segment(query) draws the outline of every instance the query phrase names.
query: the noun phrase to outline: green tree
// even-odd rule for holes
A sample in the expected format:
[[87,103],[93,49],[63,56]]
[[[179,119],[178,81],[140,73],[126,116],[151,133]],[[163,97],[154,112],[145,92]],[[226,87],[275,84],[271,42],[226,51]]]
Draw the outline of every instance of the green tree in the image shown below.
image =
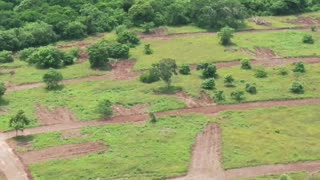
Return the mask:
[[0,98],[4,95],[7,89],[6,88],[4,83],[2,82],[0,82]]
[[290,88],[290,90],[292,93],[299,94],[303,94],[304,93],[304,89],[303,85],[299,82],[295,81],[296,82],[293,82]]
[[251,94],[256,94],[257,92],[256,85],[254,84],[246,84],[246,88],[245,86],[246,92],[247,92]]
[[153,54],[153,50],[151,49],[151,45],[150,44],[146,44],[144,47],[144,52],[146,55],[150,55]]
[[92,68],[104,68],[107,64],[109,61],[109,57],[108,46],[106,42],[98,42],[98,43],[91,45],[88,49],[89,61]]
[[258,78],[264,78],[268,76],[267,72],[266,71],[263,67],[261,67],[257,69],[255,73],[255,77]]
[[153,27],[154,29],[155,25],[153,22],[148,22],[150,23],[145,23],[141,25],[141,27],[144,31],[143,32],[147,34],[149,34],[153,32]]
[[12,54],[12,53],[13,52],[9,51],[3,50],[5,51],[1,51],[0,54],[0,63],[9,63],[14,61]]
[[304,35],[302,41],[303,43],[308,44],[313,44],[314,43],[314,39],[313,39],[312,35]]
[[176,61],[173,59],[163,59],[158,63],[153,65],[153,68],[156,73],[160,79],[164,81],[167,85],[168,90],[169,89],[171,85],[172,80],[172,76],[177,74],[176,70],[177,68]]
[[205,79],[203,83],[202,84],[202,88],[204,89],[211,90],[215,88],[215,79],[213,78],[208,78],[210,79]]
[[232,87],[235,80],[234,79],[232,75],[226,75],[224,79],[224,82],[225,86],[230,87]]
[[239,90],[235,91],[230,94],[233,100],[234,99],[236,101],[241,102],[244,98],[244,92]]
[[30,121],[25,115],[24,112],[25,111],[19,110],[17,114],[15,116],[10,119],[9,123],[9,127],[14,128],[16,132],[16,137],[18,134],[18,132],[19,130],[23,132],[26,126],[29,125]]
[[137,25],[141,24],[145,22],[150,22],[154,19],[155,15],[155,14],[154,10],[149,1],[139,0],[140,1],[136,1],[136,3],[129,9],[128,13],[133,22]]
[[225,96],[223,91],[216,91],[214,95],[214,100],[217,102],[225,101]]
[[303,62],[297,62],[299,63],[295,63],[295,65],[293,71],[294,72],[305,73],[306,72],[305,67]]
[[49,71],[48,72],[44,74],[43,79],[43,80],[47,85],[47,89],[52,90],[57,88],[58,86],[59,88],[59,82],[63,80],[63,78],[62,74],[58,71],[53,69],[49,69]]
[[210,64],[203,70],[202,75],[202,77],[206,79],[209,78],[213,78],[217,76],[217,69],[215,65],[211,64]]
[[179,70],[179,73],[183,75],[189,75],[191,71],[189,66],[187,65],[182,65]]
[[241,62],[241,67],[242,69],[246,69],[247,70],[252,68],[250,62],[250,60],[248,59],[242,59]]
[[120,31],[117,35],[117,41],[120,43],[129,45],[130,47],[134,47],[140,43],[140,39],[138,38],[137,34],[128,30],[123,30],[125,31]]
[[79,39],[85,37],[87,35],[86,32],[86,26],[81,23],[82,22],[76,21],[72,21],[74,22],[69,22],[64,28],[63,33],[63,37],[67,39]]
[[223,28],[218,32],[218,36],[220,39],[220,43],[223,45],[230,45],[231,43],[231,39],[233,38],[234,30],[234,29],[227,26]]
[[37,67],[42,68],[58,68],[62,66],[64,55],[64,53],[56,48],[51,46],[47,46],[49,47],[43,47],[39,48],[34,52],[27,58],[27,62],[31,64],[35,64]]
[[105,98],[105,100],[101,100],[98,104],[97,108],[97,112],[101,114],[102,117],[105,117],[112,116],[113,112],[112,106],[112,102],[110,100],[106,100]]
[[107,45],[108,55],[110,58],[121,59],[127,59],[129,56],[129,51],[130,49],[128,45],[119,43],[117,42],[106,42]]

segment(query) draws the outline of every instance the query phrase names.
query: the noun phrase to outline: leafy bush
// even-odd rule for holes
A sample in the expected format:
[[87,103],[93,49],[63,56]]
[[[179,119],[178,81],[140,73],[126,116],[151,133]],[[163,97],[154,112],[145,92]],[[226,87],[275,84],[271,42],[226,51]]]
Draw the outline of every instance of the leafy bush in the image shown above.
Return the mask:
[[280,176],[280,180],[292,180],[292,179],[289,175],[285,174],[283,174]]
[[262,67],[261,67],[257,69],[255,73],[255,77],[258,78],[263,78],[267,77],[268,74],[267,74],[266,70]]
[[117,41],[120,43],[129,45],[130,47],[134,47],[140,43],[140,39],[138,37],[136,33],[135,35],[135,33],[128,30],[126,30],[119,32],[117,35]]
[[146,44],[144,47],[144,53],[147,55],[153,54],[153,50],[151,49],[151,45],[150,44]]
[[97,108],[97,112],[103,117],[111,116],[113,114],[112,103],[111,101],[107,100],[101,100],[98,104]]
[[203,89],[207,89],[210,90],[215,88],[215,79],[214,78],[210,78],[203,81],[205,82],[202,83],[202,87]]
[[211,64],[209,65],[204,69],[202,73],[202,77],[206,79],[208,78],[212,78],[217,76],[217,69],[215,65]]
[[70,65],[74,64],[75,59],[76,59],[72,54],[66,53],[65,55],[64,53],[63,61],[63,65],[67,66]]
[[214,99],[216,103],[217,102],[225,101],[225,96],[223,91],[216,91],[214,95]]
[[247,70],[252,68],[250,62],[250,60],[248,59],[242,59],[241,62],[241,67],[242,69],[246,69]]
[[36,49],[38,48],[34,48],[33,47],[29,48],[26,48],[20,51],[19,52],[19,56],[20,60],[25,61],[27,61],[28,57],[33,53],[38,50]]
[[285,67],[281,67],[279,68],[278,69],[278,74],[283,76],[288,75],[288,71]]
[[31,64],[35,64],[37,67],[44,68],[57,68],[61,67],[63,61],[64,55],[65,54],[61,51],[55,48],[55,47],[48,46],[46,47],[42,47],[38,48],[38,50],[34,52],[27,58],[27,62]]
[[12,54],[12,52],[10,51],[4,51],[6,50],[0,52],[0,63],[9,63],[14,61]]
[[303,62],[297,62],[299,63],[295,63],[295,68],[294,66],[293,72],[297,72],[302,73],[306,72],[305,67]]
[[104,68],[109,61],[109,57],[108,46],[106,42],[102,41],[92,45],[88,48],[88,52],[90,65],[92,68]]
[[313,39],[312,35],[304,35],[303,37],[303,41],[302,39],[303,43],[308,44],[313,44],[314,43],[314,39]]
[[53,69],[49,69],[49,71],[48,72],[44,74],[43,79],[43,80],[47,85],[47,89],[51,90],[55,89],[59,87],[59,82],[63,80],[63,78],[62,74],[58,71]]
[[122,44],[117,42],[113,42],[109,43],[105,42],[108,44],[107,47],[109,57],[112,58],[118,59],[121,58],[125,59],[129,57],[129,48],[126,44]]
[[80,22],[78,21],[72,21],[74,22],[70,22],[65,26],[63,34],[63,37],[67,39],[77,39],[85,37],[87,35],[86,32],[86,26]]
[[4,95],[7,89],[6,88],[4,83],[2,82],[0,82],[0,98]]
[[230,45],[231,43],[231,39],[233,38],[234,30],[234,29],[227,26],[223,28],[218,32],[218,36],[220,39],[220,43],[223,45]]
[[155,25],[153,22],[146,23],[145,21],[145,23],[141,25],[141,27],[144,31],[143,32],[147,34],[149,34],[153,32],[153,27],[154,29]]
[[299,94],[303,94],[304,93],[304,89],[303,85],[299,82],[295,81],[297,82],[293,82],[290,88],[290,90],[292,93]]
[[234,79],[232,75],[226,75],[224,79],[224,82],[225,86],[230,87],[234,86],[233,85]]
[[191,71],[189,66],[187,65],[182,65],[179,70],[179,73],[183,75],[189,75]]
[[230,94],[232,99],[234,99],[236,101],[241,102],[244,98],[244,92],[242,91],[236,90],[238,91],[235,91]]
[[251,94],[256,94],[257,92],[256,85],[254,84],[246,84],[245,90],[247,90],[245,91]]
[[158,76],[154,70],[155,69],[150,69],[148,73],[145,73],[141,75],[140,76],[139,78],[141,82],[146,83],[152,83],[160,80],[159,76]]
[[317,31],[317,27],[316,26],[312,26],[311,29],[312,32],[316,32]]

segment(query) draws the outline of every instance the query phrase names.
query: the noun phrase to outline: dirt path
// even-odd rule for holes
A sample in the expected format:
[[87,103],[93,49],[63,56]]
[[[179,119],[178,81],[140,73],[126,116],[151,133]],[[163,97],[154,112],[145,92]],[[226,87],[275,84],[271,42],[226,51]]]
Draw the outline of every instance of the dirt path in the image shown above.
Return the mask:
[[2,171],[5,175],[8,180],[28,180],[28,177],[23,165],[18,157],[14,154],[12,150],[9,146],[5,141],[0,141],[0,171]]

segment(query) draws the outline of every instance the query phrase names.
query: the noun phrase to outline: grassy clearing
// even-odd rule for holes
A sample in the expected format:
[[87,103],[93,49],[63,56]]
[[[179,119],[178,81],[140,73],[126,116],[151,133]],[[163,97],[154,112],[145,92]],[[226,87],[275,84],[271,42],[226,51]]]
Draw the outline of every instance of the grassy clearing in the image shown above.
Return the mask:
[[148,123],[144,125],[129,124],[119,125],[114,125],[86,128],[82,130],[83,138],[62,139],[61,133],[52,133],[37,135],[25,138],[21,141],[27,141],[31,142],[34,149],[38,149],[65,144],[87,142],[103,141],[109,148],[106,152],[84,156],[67,160],[57,160],[31,165],[30,169],[35,179],[132,179],[157,179],[174,176],[178,176],[186,174],[190,160],[191,149],[196,136],[205,126],[210,120],[201,115],[190,115],[174,117],[160,118],[156,124]]
[[[310,176],[308,173],[304,172],[300,172],[296,173],[292,173],[286,174],[292,178],[292,180],[308,180]],[[279,180],[281,175],[272,175],[268,176],[265,176],[253,178],[249,178],[239,179],[240,180]],[[315,180],[317,180],[316,178]]]
[[[239,52],[232,52],[232,49],[227,49],[219,44],[218,36],[214,35],[209,35],[207,36],[197,36],[179,37],[167,39],[163,40],[155,39],[142,40],[141,45],[131,50],[131,58],[138,60],[135,69],[137,70],[150,68],[153,63],[155,63],[164,58],[171,58],[176,59],[178,65],[187,64],[192,64],[208,62],[230,61],[240,59],[248,56]],[[151,44],[151,48],[155,51],[152,55],[144,55],[144,44]]]
[[[37,69],[36,67],[28,65],[26,62],[24,62],[16,60],[12,65],[13,67],[18,66],[20,67],[13,69],[7,69],[1,70],[0,79],[1,82],[7,82],[14,85],[33,83],[38,82],[42,82],[42,78],[44,74],[49,70],[45,69]],[[89,62],[84,62],[86,63],[76,64],[59,69],[58,69],[62,74],[65,80],[66,79],[71,79],[84,77],[102,75],[108,73],[108,72],[93,70],[90,67]],[[10,74],[9,71],[14,71],[15,73],[12,77]]]
[[123,105],[128,107],[139,104],[146,104],[150,107],[149,111],[155,112],[183,108],[187,106],[177,98],[155,94],[153,90],[163,86],[162,82],[149,85],[142,85],[138,80],[132,81],[120,81],[104,80],[106,81],[86,82],[64,86],[64,90],[58,91],[48,91],[44,88],[38,88],[8,93],[4,96],[3,100],[0,101],[0,108],[9,111],[9,113],[0,115],[0,130],[9,130],[8,123],[11,116],[15,114],[20,109],[25,111],[28,117],[34,120],[31,126],[35,126],[38,125],[35,120],[35,108],[38,103],[46,106],[50,109],[60,106],[65,106],[71,109],[79,120],[92,120],[100,118],[98,113],[96,111],[99,101],[103,99],[108,99],[114,103]]
[[245,22],[246,26],[242,29],[244,30],[249,29],[257,30],[270,29],[275,29],[290,28],[294,28],[299,26],[288,22],[295,20],[298,17],[292,16],[261,16],[263,17],[258,17],[259,20],[262,20],[266,22],[267,23],[271,23],[268,25],[258,25],[250,19],[247,19]]
[[298,107],[287,107],[262,109],[247,111],[242,111],[225,112],[221,114],[219,123],[221,124],[223,135],[223,164],[226,169],[250,166],[305,161],[319,160],[320,158],[319,152],[320,148],[320,144],[319,140],[320,136],[318,129],[320,128],[320,122],[318,121],[320,113],[320,106],[302,106]]

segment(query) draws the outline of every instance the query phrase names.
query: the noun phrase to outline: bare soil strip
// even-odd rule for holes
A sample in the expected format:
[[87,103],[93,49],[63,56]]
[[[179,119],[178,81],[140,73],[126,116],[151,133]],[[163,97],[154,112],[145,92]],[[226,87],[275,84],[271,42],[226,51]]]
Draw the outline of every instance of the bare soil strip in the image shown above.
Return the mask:
[[201,92],[199,100],[198,98],[196,98],[192,97],[185,92],[177,92],[179,93],[175,94],[175,97],[177,97],[183,101],[189,108],[200,107],[212,105],[212,100],[209,96],[209,95],[204,92]]
[[149,109],[148,105],[137,105],[127,108],[121,105],[114,105],[113,108],[114,111],[117,116],[124,116],[136,114],[143,114],[147,112],[148,112],[148,107]]
[[237,169],[233,169],[225,171],[228,180],[229,179],[250,178],[261,176],[287,173],[300,172],[304,171],[307,172],[312,173],[316,172],[320,170],[320,161],[315,161],[313,162],[305,162],[293,163],[285,164],[269,165],[265,165],[254,167],[241,168]]
[[28,153],[19,153],[19,155],[24,163],[28,165],[41,162],[52,160],[64,159],[82,156],[85,155],[104,151],[108,148],[102,143],[85,143],[81,144],[72,144],[52,147],[40,150],[27,152]]
[[46,108],[40,105],[38,105],[36,109],[36,112],[38,121],[39,121],[46,125],[56,124],[71,123],[75,121],[76,121],[76,119],[73,114],[68,108],[64,107],[59,107],[53,112],[50,111]]

